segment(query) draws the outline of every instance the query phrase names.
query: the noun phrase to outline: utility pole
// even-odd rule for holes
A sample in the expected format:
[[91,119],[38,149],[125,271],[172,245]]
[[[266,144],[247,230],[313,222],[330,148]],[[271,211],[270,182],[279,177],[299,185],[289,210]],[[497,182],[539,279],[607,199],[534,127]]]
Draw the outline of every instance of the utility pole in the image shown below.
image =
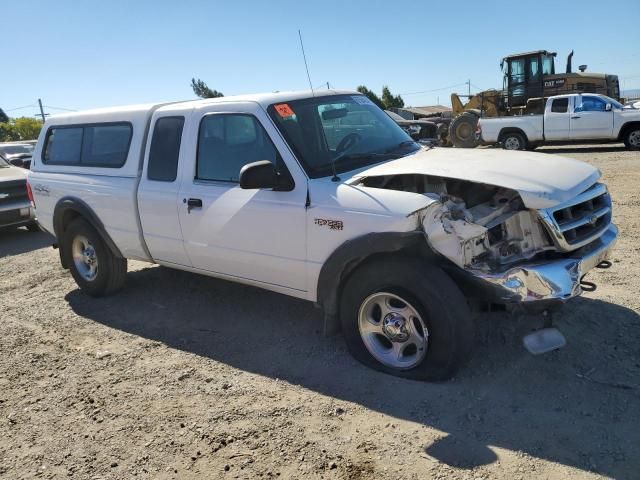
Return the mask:
[[42,119],[43,124],[45,121],[45,114],[43,108],[42,102],[40,98],[39,97],[38,101],[40,112]]
[[468,97],[471,98],[470,92],[471,90],[470,91],[471,87],[471,85],[470,78],[467,83],[468,87]]
[[327,88],[329,91],[330,87],[329,82],[327,82]]

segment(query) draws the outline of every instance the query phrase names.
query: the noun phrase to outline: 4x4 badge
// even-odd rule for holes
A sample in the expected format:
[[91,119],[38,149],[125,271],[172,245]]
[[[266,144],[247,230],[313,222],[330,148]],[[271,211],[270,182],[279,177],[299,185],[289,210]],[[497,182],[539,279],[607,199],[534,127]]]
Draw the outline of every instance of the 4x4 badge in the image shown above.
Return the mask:
[[314,223],[319,226],[328,226],[330,230],[343,230],[344,225],[342,221],[341,220],[337,220],[325,219],[316,218],[315,220],[314,218]]

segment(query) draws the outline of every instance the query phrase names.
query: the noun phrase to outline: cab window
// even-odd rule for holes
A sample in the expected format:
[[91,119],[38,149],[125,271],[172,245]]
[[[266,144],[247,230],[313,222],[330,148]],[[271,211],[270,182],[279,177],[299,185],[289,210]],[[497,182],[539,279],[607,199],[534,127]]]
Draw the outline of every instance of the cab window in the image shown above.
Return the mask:
[[562,98],[554,99],[552,103],[551,111],[554,113],[566,113],[568,110],[568,97],[564,97],[566,98]]

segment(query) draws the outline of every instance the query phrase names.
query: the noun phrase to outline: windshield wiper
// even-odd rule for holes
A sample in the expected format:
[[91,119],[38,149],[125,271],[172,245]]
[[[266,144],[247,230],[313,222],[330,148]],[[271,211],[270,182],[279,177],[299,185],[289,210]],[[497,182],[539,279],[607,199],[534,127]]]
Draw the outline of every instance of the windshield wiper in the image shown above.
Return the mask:
[[404,148],[412,145],[416,145],[416,142],[412,140],[405,140],[394,146],[384,151],[386,152],[383,152],[387,154],[395,152]]
[[[342,163],[346,161],[363,160],[376,159],[383,160],[387,160],[401,158],[405,154],[401,154],[400,150],[404,147],[417,144],[410,139],[409,141],[404,141],[382,152],[354,153],[344,153],[331,161],[331,165],[334,177],[334,179],[338,179],[335,167],[338,163]],[[416,149],[406,153],[411,153],[417,150]]]
[[387,159],[395,158],[395,155],[392,155],[391,152],[386,152],[382,153],[376,152],[371,152],[369,153],[362,153],[344,154],[340,156],[333,160],[333,163],[336,164],[340,162],[358,160],[364,160],[376,158]]

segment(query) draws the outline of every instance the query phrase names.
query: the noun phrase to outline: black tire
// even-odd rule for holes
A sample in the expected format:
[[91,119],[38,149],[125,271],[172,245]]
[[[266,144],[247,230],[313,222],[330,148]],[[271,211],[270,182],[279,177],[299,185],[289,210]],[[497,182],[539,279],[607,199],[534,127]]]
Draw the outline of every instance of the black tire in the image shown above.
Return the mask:
[[501,136],[501,144],[503,149],[508,150],[524,150],[528,149],[528,144],[524,135],[520,133],[516,132],[509,132]]
[[626,131],[624,137],[624,143],[626,147],[631,150],[640,150],[640,126],[633,126]]
[[[90,296],[98,297],[111,294],[121,289],[125,281],[127,270],[127,259],[116,257],[97,231],[81,217],[72,221],[64,233],[64,238],[61,248],[61,254],[73,277],[79,287]],[[94,279],[88,280],[79,270],[73,258],[72,248],[75,237],[85,237],[94,249],[97,260],[97,272]]]
[[476,133],[478,121],[478,116],[469,112],[464,112],[453,119],[449,127],[449,140],[456,148],[473,148],[479,145],[479,141],[476,136]]
[[[385,258],[370,262],[357,269],[348,280],[342,293],[340,305],[340,317],[342,329],[350,353],[360,362],[372,368],[391,375],[416,380],[439,381],[451,378],[470,356],[475,337],[475,327],[465,298],[454,282],[438,267],[419,261],[414,258]],[[373,293],[388,292],[400,296],[414,307],[423,319],[428,332],[428,341],[425,354],[420,363],[409,369],[393,368],[382,363],[374,357],[367,347],[360,332],[358,317],[361,306]]]
[[37,232],[41,232],[41,229],[38,223],[36,222],[34,222],[29,224],[25,227],[27,228],[29,232],[33,232],[33,233]]

